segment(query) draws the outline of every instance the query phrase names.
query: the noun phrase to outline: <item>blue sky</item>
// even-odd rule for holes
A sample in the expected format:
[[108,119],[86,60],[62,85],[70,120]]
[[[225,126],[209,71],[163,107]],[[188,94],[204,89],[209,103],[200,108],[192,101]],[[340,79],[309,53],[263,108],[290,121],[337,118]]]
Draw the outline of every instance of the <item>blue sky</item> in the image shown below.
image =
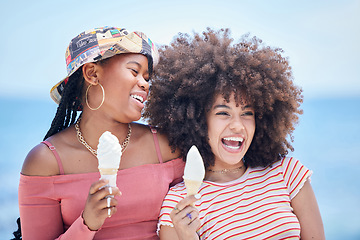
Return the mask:
[[101,26],[125,27],[129,30],[139,30],[145,32],[155,43],[166,44],[179,32],[203,31],[206,27],[219,28],[230,28],[235,39],[246,33],[257,36],[269,45],[283,48],[292,65],[296,84],[303,88],[305,98],[360,97],[360,46],[360,0],[306,0],[302,1],[270,0],[239,0],[161,1],[124,1],[120,0],[108,1],[23,1],[3,1],[0,13],[0,26],[2,34],[0,41],[1,60],[0,65],[0,97],[15,97],[49,99],[49,91],[52,86],[66,75],[65,61],[64,57],[66,48],[70,40],[82,31]]

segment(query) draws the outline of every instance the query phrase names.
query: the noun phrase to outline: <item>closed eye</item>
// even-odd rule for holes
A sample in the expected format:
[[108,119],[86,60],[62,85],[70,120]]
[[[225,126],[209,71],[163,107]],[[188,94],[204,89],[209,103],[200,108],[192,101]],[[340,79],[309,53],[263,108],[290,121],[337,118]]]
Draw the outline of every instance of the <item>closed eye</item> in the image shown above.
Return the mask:
[[138,74],[138,71],[134,69],[131,69],[131,71],[132,71],[136,74]]
[[253,116],[254,114],[254,112],[250,111],[246,111],[248,112],[245,112],[241,115],[248,116]]
[[230,115],[226,112],[218,112],[214,114],[217,115],[223,115],[227,116]]

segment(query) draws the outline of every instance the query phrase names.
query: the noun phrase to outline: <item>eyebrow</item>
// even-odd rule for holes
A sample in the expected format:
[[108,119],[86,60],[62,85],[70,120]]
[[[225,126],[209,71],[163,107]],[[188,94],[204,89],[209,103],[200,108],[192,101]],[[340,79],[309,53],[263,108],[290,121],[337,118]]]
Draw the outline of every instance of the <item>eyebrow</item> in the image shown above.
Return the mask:
[[126,63],[129,64],[135,64],[139,66],[140,67],[141,67],[143,66],[139,63],[135,61],[130,61]]
[[[135,64],[140,68],[142,68],[142,65],[139,63],[135,61],[130,61],[126,63],[129,64]],[[148,73],[150,71],[147,70],[146,72]]]
[[[219,105],[215,105],[213,108],[213,109],[222,108],[230,109],[231,108],[227,105],[223,104],[217,104]],[[244,105],[246,106],[242,107],[242,110],[249,108],[253,108],[252,107],[251,105]]]
[[230,107],[226,105],[222,104],[218,104],[220,105],[216,105],[212,108],[214,109],[221,108],[225,108],[230,109]]

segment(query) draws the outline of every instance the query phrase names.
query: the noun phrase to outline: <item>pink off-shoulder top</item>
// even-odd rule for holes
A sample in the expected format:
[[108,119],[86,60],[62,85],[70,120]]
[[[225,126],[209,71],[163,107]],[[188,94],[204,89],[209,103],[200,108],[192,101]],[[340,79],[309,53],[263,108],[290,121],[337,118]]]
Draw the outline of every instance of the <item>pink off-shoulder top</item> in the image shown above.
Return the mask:
[[[60,158],[57,156],[59,167],[62,175],[44,177],[20,175],[19,194],[19,206],[23,240],[34,239],[38,240],[49,239],[157,239],[156,230],[159,214],[163,199],[171,186],[181,181],[185,162],[180,158],[163,163],[159,149],[156,133],[153,129],[155,145],[159,160],[159,164],[148,164],[118,171],[117,178],[117,185],[122,193],[117,208],[117,213],[107,219],[101,229],[97,231],[90,231],[83,222],[82,214],[91,184],[100,178],[99,172],[79,174],[64,175]],[[49,142],[45,142],[53,152],[56,157],[56,149]]]

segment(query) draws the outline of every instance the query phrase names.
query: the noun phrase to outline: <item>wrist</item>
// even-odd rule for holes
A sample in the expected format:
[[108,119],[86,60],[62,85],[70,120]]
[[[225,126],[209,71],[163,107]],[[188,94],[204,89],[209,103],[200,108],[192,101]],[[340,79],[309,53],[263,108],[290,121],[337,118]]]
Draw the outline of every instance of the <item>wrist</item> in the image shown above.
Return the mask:
[[83,225],[90,231],[92,232],[96,232],[100,230],[101,228],[102,227],[95,229],[93,229],[90,227],[89,226],[86,222],[83,216],[83,212],[82,211],[81,216]]
[[199,240],[200,239],[198,235],[196,233],[195,236],[191,237],[192,238],[187,237],[183,238],[180,238],[180,240]]

